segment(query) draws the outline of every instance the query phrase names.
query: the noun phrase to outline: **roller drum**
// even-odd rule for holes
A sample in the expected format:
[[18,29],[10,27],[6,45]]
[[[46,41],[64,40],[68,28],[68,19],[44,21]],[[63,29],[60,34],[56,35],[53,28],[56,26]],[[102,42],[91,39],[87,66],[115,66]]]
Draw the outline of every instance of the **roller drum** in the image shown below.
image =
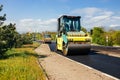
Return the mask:
[[68,44],[68,54],[88,54],[90,52],[91,46],[90,44]]

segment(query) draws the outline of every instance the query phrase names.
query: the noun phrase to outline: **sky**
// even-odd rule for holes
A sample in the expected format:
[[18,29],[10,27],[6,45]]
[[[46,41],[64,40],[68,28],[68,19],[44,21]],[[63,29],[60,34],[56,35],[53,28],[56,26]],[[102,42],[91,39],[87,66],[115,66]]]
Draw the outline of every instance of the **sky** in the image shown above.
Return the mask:
[[89,30],[96,26],[102,26],[106,28],[106,29],[111,28],[116,28],[120,27],[120,0],[0,0],[0,4],[4,5],[3,6],[3,10],[0,13],[0,15],[3,15],[5,13],[7,14],[5,24],[14,23],[16,23],[16,27],[17,31],[21,33],[24,32],[35,32],[52,31],[56,31],[57,29],[57,18],[61,16],[62,15],[68,15],[77,16],[81,16],[81,26],[82,26]]

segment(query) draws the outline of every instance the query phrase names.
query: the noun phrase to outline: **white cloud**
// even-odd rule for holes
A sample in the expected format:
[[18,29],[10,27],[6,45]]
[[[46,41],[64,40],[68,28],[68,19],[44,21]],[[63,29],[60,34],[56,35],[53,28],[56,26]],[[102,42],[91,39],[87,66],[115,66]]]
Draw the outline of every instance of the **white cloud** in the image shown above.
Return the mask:
[[114,12],[105,10],[101,10],[100,15],[105,15],[110,16],[114,14]]
[[105,15],[110,16],[114,14],[114,12],[103,9],[98,8],[94,7],[86,7],[88,8],[76,9],[72,11],[71,10],[71,14],[76,14],[86,16],[91,16],[91,17]]
[[101,9],[100,9],[93,7],[87,7],[89,8],[76,9],[71,12],[71,14],[79,14],[88,16],[92,16],[96,14],[97,12],[97,15],[100,11],[101,13]]
[[36,32],[49,31],[56,31],[57,29],[56,30],[57,26],[56,21],[58,20],[54,19],[44,20],[38,19],[23,19],[19,21],[18,21],[16,26],[18,31],[21,32],[33,32],[38,31]]
[[111,18],[118,20],[120,20],[120,16],[114,16]]
[[34,20],[32,19],[24,19],[20,20],[20,22],[29,22]]
[[114,24],[120,25],[119,20],[120,22],[120,13],[117,17],[116,14],[116,13],[112,11],[105,9],[98,8],[94,7],[86,7],[88,8],[76,9],[70,12],[72,13],[69,14],[75,15],[79,15],[83,18],[81,18],[81,22],[82,26],[86,27],[87,28],[91,28],[95,26],[108,26],[106,27],[117,26]]
[[120,27],[120,23],[119,25],[117,24],[113,24],[109,26],[115,28],[116,27]]
[[[115,27],[120,25],[120,16],[120,12],[114,12],[106,9],[104,9],[93,7],[90,7],[86,8],[77,9],[70,11],[69,15],[79,15],[83,18],[81,18],[81,22],[82,26],[87,27],[85,28],[90,29],[95,26],[104,26],[111,27]],[[56,31],[57,29],[57,18],[53,18],[51,19],[46,20],[38,19],[22,19],[18,21],[11,21],[15,23],[16,23],[17,31],[22,32],[28,32],[28,31],[32,32],[37,31],[37,32],[48,31]],[[58,14],[58,17],[62,16],[60,15],[62,14]]]
[[110,17],[108,16],[96,16],[91,19],[95,20],[100,20]]

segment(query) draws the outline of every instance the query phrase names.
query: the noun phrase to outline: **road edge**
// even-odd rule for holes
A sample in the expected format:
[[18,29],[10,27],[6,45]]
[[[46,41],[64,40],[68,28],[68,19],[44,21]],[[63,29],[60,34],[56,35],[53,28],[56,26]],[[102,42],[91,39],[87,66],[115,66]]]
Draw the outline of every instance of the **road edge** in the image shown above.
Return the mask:
[[[116,80],[120,80],[120,79],[115,77],[103,72],[93,68],[81,63],[75,61],[66,57],[65,56],[66,59],[76,63],[85,67],[89,69],[92,69],[98,72],[99,72],[104,75],[111,78]],[[64,56],[57,54],[55,51],[55,54],[59,55],[59,56],[64,57]]]

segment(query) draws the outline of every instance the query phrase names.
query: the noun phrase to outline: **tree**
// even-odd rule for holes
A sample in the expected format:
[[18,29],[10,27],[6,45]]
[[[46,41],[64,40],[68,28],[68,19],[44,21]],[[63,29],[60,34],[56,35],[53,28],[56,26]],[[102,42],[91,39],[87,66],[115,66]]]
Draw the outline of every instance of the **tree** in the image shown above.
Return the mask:
[[101,27],[94,27],[93,30],[92,39],[93,43],[100,44],[101,45],[105,45],[105,32],[103,28]]
[[120,31],[116,31],[112,34],[113,42],[115,45],[120,45]]
[[[6,14],[2,15],[4,16],[0,16],[0,26],[5,22],[2,22],[6,20]],[[0,11],[2,11],[3,7],[3,5],[0,5]]]
[[87,33],[87,29],[83,27],[81,27],[81,30],[86,33]]
[[4,33],[3,31],[4,40],[7,40],[7,47],[11,49],[13,47],[14,47],[16,40],[16,32],[17,34],[15,24],[10,23],[9,25],[5,26],[3,26]]
[[[0,57],[3,56],[3,55],[7,50],[12,48],[13,47],[14,47],[16,40],[16,36],[17,32],[16,29],[15,24],[10,23],[9,25],[3,25],[3,24],[6,19],[6,14],[2,15],[4,16],[0,16]],[[0,6],[0,11],[2,11],[3,5]]]
[[21,34],[22,43],[25,44],[32,44],[33,43],[32,39],[32,35],[29,33],[24,33],[26,34]]
[[[2,39],[4,38],[3,33],[4,31],[2,27],[1,27],[6,19],[5,15],[6,17],[6,14],[2,15],[4,16],[0,16],[0,54],[1,56],[3,52],[7,51],[7,47],[6,44],[7,44],[6,40]],[[0,5],[0,11],[2,11],[3,7],[3,5]]]
[[15,26],[15,24],[11,24],[11,22],[9,25],[5,25],[1,27],[0,28],[0,51],[2,56],[7,50],[12,48],[12,46],[13,48],[16,42],[16,36],[17,32]]
[[112,35],[113,35],[115,31],[111,29],[110,31],[109,29],[109,31],[105,33],[106,37],[106,45],[109,46],[113,46],[113,39]]
[[[3,24],[6,19],[5,16],[6,18],[6,14],[2,15],[4,16],[0,16],[0,58],[2,56],[3,57],[5,53],[8,49],[10,49],[14,47],[20,47],[24,44],[28,44],[32,43],[32,38],[29,33],[26,33],[24,36],[22,33],[22,35],[17,32],[16,29],[16,24],[9,23],[11,24],[7,25],[3,25]],[[0,6],[0,11],[2,11],[3,5]]]

